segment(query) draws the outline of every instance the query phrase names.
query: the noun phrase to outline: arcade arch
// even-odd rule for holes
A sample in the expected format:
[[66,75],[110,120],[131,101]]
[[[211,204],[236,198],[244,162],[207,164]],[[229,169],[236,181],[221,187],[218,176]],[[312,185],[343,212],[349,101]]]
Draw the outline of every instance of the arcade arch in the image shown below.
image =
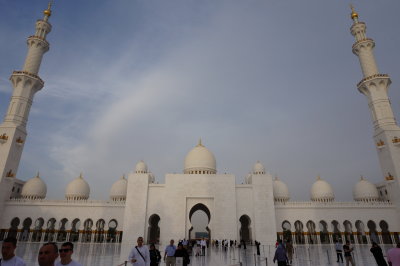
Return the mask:
[[28,217],[24,220],[22,225],[23,225],[22,231],[19,238],[19,241],[28,241],[29,239],[30,228],[32,224],[32,219]]

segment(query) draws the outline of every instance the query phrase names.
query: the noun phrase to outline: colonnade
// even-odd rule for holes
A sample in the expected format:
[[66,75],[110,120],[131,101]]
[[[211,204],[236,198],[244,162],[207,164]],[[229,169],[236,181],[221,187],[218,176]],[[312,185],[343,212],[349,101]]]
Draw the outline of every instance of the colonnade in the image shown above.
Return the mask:
[[104,243],[111,242],[120,243],[122,240],[122,231],[116,231],[112,234],[108,231],[102,231],[100,232],[96,230],[90,231],[81,230],[77,231],[73,231],[69,230],[65,231],[55,230],[26,230],[20,229],[16,230],[4,229],[0,229],[0,241],[12,235],[19,241],[32,242],[64,242],[69,241],[73,242],[90,243]]

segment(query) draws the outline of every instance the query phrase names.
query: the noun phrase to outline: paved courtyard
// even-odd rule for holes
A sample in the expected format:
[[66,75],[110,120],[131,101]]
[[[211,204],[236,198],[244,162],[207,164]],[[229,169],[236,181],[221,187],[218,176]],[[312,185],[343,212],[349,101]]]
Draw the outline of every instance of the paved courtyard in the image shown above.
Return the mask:
[[[191,266],[210,266],[237,265],[241,262],[243,266],[249,266],[274,265],[272,261],[275,249],[274,246],[261,246],[261,256],[255,256],[256,250],[254,246],[249,246],[246,250],[235,248],[225,250],[220,248],[213,247],[208,249],[206,256],[195,257],[191,256]],[[75,246],[74,257],[84,265],[93,265],[116,266],[124,262],[129,253],[130,247],[122,246],[119,244],[90,244],[80,243]],[[295,251],[293,265],[346,265],[341,263],[336,263],[336,254],[333,245],[313,245],[309,246],[299,246],[295,247]],[[37,254],[41,244],[39,243],[18,243],[17,255],[21,257],[26,261],[28,266],[32,266],[37,265]],[[354,252],[354,258],[357,265],[376,265],[375,261],[369,250],[370,245],[356,245]],[[385,253],[393,245],[386,245],[382,247]]]

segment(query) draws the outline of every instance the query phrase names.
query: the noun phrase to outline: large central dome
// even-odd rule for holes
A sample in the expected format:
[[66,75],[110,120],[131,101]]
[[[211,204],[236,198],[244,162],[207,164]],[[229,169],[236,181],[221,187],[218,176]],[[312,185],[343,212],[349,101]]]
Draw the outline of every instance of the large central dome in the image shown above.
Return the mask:
[[216,174],[216,161],[214,155],[206,148],[202,144],[200,139],[198,145],[191,150],[187,155],[185,159],[184,172],[186,174]]

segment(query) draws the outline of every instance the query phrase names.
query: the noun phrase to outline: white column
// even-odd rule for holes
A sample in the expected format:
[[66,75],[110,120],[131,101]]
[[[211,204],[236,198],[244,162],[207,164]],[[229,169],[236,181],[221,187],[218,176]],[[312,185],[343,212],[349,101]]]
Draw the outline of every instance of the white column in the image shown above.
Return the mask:
[[44,242],[45,235],[46,235],[45,231],[42,231],[41,233],[41,237],[40,242]]
[[355,244],[359,244],[358,241],[358,235],[357,234],[353,234],[354,239],[355,243]]

